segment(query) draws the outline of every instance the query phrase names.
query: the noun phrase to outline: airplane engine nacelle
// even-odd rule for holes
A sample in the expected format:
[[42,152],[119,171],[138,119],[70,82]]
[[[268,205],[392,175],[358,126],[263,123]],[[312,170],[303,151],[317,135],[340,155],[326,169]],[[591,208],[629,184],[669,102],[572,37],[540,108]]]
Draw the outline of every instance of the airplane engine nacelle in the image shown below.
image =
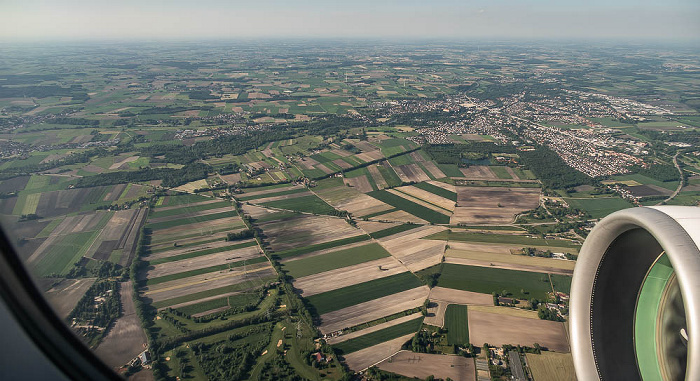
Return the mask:
[[570,341],[578,380],[700,380],[700,207],[663,206],[625,209],[612,214],[600,221],[587,238],[581,250],[572,281],[570,305]]

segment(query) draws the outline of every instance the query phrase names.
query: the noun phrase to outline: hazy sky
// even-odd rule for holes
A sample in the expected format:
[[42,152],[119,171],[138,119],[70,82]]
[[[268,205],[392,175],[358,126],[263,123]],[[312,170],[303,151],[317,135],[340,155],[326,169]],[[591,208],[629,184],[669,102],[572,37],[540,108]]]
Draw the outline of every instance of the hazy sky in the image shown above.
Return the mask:
[[135,39],[190,39],[270,37],[310,37],[446,38],[457,39],[480,38],[500,38],[551,39],[584,38],[700,40],[700,0],[609,1],[595,0],[560,1],[540,0],[444,0],[440,1],[358,0],[353,1],[317,0],[245,0],[200,0],[196,1],[166,0],[0,0],[0,40]]

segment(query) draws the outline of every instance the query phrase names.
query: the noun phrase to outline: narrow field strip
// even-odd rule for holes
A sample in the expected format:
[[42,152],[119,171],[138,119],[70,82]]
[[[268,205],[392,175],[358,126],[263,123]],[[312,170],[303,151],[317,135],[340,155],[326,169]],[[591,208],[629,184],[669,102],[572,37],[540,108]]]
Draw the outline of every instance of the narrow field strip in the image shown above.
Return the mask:
[[366,282],[343,288],[311,296],[307,299],[315,308],[318,315],[322,315],[326,313],[338,310],[375,299],[418,287],[422,285],[419,279],[412,273],[407,271],[399,274]]
[[250,265],[267,261],[266,257],[261,256],[261,257],[251,259],[228,263],[192,270],[177,273],[159,277],[151,278],[146,281],[146,285],[150,286],[165,282],[213,272],[222,271],[246,265]]
[[457,202],[457,193],[435,185],[431,184],[427,182],[417,183],[412,185],[415,187],[421,189],[439,196]]
[[391,340],[395,339],[408,334],[417,332],[421,326],[423,319],[422,315],[420,317],[371,333],[333,345],[334,348],[345,354],[351,353],[366,348]]
[[184,254],[161,258],[150,261],[148,262],[148,257],[142,258],[146,261],[151,265],[155,265],[159,264],[187,259],[209,254],[226,251],[249,247],[257,245],[257,242],[253,240],[248,242],[227,246],[196,251],[189,252]]
[[370,244],[329,253],[293,261],[288,261],[283,264],[283,269],[291,276],[295,278],[299,278],[335,269],[354,265],[391,256],[383,247],[376,243],[370,243]]
[[219,201],[215,202],[208,202],[201,204],[196,205],[192,205],[170,208],[163,210],[159,208],[152,211],[149,215],[149,219],[154,218],[158,218],[198,212],[206,210],[215,209],[224,207],[231,206],[231,203],[227,201]]
[[404,224],[396,226],[390,228],[370,233],[370,236],[375,239],[378,239],[410,230],[416,228],[420,227],[423,225],[413,224]]
[[450,220],[450,216],[444,214],[421,205],[419,205],[404,198],[383,190],[379,191],[368,192],[367,194],[381,201],[420,218],[433,223],[447,224]]
[[296,188],[277,192],[265,193],[261,193],[252,195],[234,196],[239,201],[245,201],[265,198],[274,197],[293,194],[300,193],[307,191],[307,188],[303,187]]
[[279,259],[288,258],[312,252],[335,247],[352,243],[359,242],[372,239],[367,235],[361,235],[328,242],[298,248],[281,251],[277,253],[273,253],[272,256]]
[[201,216],[191,217],[169,221],[154,223],[149,223],[145,227],[154,230],[169,228],[184,225],[209,221],[215,220],[228,217],[238,217],[237,211],[233,210],[231,211],[225,212]]

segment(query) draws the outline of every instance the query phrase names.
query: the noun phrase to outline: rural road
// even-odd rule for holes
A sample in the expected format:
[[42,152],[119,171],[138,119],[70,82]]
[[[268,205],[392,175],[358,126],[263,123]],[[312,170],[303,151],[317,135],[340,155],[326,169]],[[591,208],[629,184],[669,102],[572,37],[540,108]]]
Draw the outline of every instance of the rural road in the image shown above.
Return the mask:
[[681,190],[683,186],[683,176],[682,171],[678,163],[678,157],[680,152],[678,151],[677,151],[673,158],[673,161],[675,166],[679,173],[680,178],[679,179],[679,184],[676,190],[666,199],[656,204],[657,205],[661,205],[669,201],[678,195],[678,194]]

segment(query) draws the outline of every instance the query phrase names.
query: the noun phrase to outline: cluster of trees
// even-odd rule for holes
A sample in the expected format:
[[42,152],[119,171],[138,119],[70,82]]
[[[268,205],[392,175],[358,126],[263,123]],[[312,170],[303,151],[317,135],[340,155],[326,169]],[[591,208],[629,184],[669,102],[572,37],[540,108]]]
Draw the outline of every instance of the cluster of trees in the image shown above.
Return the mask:
[[81,85],[72,85],[66,88],[56,85],[37,85],[35,86],[24,86],[16,87],[0,86],[0,98],[36,98],[59,97],[71,97],[75,100],[86,101],[90,98]]
[[119,294],[119,282],[111,280],[97,280],[88,290],[85,294],[78,302],[76,306],[67,318],[69,323],[75,322],[77,324],[79,333],[86,337],[89,343],[96,344],[107,331],[107,328],[120,316],[121,310],[121,306]]
[[552,188],[565,188],[594,183],[593,179],[578,171],[572,168],[558,156],[555,152],[544,146],[540,146],[532,151],[524,151],[519,154],[524,164],[535,173],[545,186]]
[[231,232],[227,233],[227,235],[225,239],[227,241],[233,241],[251,238],[255,235],[253,230],[251,229],[247,229],[239,232]]
[[180,169],[166,168],[145,168],[134,171],[127,171],[104,173],[93,176],[85,177],[80,178],[75,185],[77,187],[91,187],[105,185],[110,185],[133,182],[140,182],[154,180],[162,180],[161,185],[165,187],[175,187],[186,183],[205,178],[211,172],[211,167],[202,163],[192,163]]
[[560,316],[558,312],[556,310],[547,308],[546,305],[542,304],[537,308],[538,313],[538,317],[543,320],[549,320],[553,321],[562,322],[564,321],[564,318]]
[[679,180],[679,173],[674,165],[660,164],[653,164],[649,168],[635,167],[632,168],[633,171],[648,177],[661,181],[675,181]]
[[255,364],[258,356],[267,345],[270,339],[269,334],[266,337],[254,342],[221,342],[210,344],[198,343],[191,346],[192,349],[196,356],[200,366],[209,379],[213,379],[236,380],[247,379],[251,369]]

